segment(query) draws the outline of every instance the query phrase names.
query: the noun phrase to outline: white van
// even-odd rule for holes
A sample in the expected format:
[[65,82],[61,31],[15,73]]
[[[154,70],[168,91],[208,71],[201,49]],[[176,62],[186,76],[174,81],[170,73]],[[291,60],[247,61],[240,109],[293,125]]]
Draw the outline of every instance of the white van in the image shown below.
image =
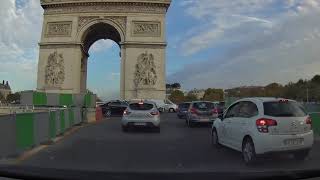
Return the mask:
[[163,100],[151,99],[149,100],[155,102],[156,106],[158,107],[159,111],[164,112],[176,112],[176,111],[178,107],[177,105],[172,102],[168,99]]

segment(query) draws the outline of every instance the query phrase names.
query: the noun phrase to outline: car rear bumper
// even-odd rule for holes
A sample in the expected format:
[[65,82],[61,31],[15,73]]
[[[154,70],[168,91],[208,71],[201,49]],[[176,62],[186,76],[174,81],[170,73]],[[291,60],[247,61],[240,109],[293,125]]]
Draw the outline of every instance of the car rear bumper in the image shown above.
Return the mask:
[[[121,122],[123,126],[150,126],[159,127],[160,125],[160,119],[158,118],[142,119],[138,119],[126,118],[122,118]],[[145,123],[145,125],[139,125],[139,123]]]
[[212,123],[217,119],[215,118],[209,117],[211,118],[190,118],[190,121],[194,123]]
[[[302,134],[292,135],[277,135],[261,134],[259,138],[259,136],[254,137],[254,142],[256,153],[259,154],[279,153],[280,152],[291,152],[303,150],[312,148],[314,142],[313,131],[310,131],[310,132]],[[289,145],[285,144],[286,139],[287,140],[293,140],[296,139],[303,139],[303,143],[294,145],[293,144]]]

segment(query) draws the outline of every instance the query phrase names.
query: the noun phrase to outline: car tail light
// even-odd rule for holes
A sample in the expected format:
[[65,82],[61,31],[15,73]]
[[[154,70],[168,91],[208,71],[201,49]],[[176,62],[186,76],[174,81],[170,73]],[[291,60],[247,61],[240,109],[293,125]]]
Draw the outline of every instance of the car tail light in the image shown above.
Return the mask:
[[261,119],[256,120],[256,125],[259,132],[264,133],[268,133],[269,131],[268,127],[273,126],[277,126],[277,121],[272,119],[261,118]]
[[123,114],[124,115],[130,115],[132,113],[130,111],[126,110],[125,110]]
[[306,124],[310,125],[312,129],[312,119],[309,115],[308,118],[306,120]]
[[191,114],[197,114],[197,110],[195,108],[191,108],[190,111]]
[[218,114],[218,110],[219,109],[215,108],[211,111],[215,114]]
[[151,115],[155,116],[160,114],[159,111],[154,111],[150,113]]

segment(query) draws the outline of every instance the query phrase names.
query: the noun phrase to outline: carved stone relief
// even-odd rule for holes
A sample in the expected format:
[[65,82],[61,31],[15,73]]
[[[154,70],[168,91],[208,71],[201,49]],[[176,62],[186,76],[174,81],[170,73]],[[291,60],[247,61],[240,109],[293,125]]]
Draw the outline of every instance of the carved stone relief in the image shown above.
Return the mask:
[[93,16],[81,16],[83,17],[79,17],[78,27],[78,31],[79,31],[86,25],[91,22],[95,20],[110,20],[115,23],[121,28],[124,33],[126,29],[126,17],[120,16],[107,16],[103,17]]
[[159,37],[161,34],[160,22],[156,22],[140,21],[133,21],[133,33],[132,31],[133,36],[146,36],[155,37]]
[[71,36],[72,22],[50,22],[47,24],[46,35],[47,36],[49,37],[54,36]]
[[65,79],[64,60],[63,55],[58,53],[57,51],[56,51],[49,55],[47,63],[45,70],[45,84],[50,87],[60,87],[63,83]]
[[105,13],[144,13],[161,14],[165,14],[167,10],[167,6],[160,6],[148,5],[144,6],[132,4],[119,4],[105,3],[101,3],[103,4],[92,5],[92,4],[77,6],[59,6],[51,7],[45,10],[44,14],[52,14],[73,13],[88,13],[93,12],[100,13],[98,12]]
[[153,54],[146,52],[138,56],[138,59],[135,72],[135,77],[134,82],[137,88],[142,87],[151,87],[155,85],[157,80],[156,66],[154,60],[154,58]]

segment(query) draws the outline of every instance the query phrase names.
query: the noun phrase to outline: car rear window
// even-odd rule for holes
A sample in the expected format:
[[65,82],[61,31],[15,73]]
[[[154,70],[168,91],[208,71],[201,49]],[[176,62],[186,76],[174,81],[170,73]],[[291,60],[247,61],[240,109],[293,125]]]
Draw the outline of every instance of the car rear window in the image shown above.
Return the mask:
[[214,108],[214,104],[209,102],[196,102],[198,103],[194,103],[193,107],[196,109],[201,110],[206,110],[213,109]]
[[138,103],[133,103],[129,105],[130,109],[133,110],[151,110],[154,106],[153,104],[147,103],[140,104]]
[[307,113],[306,112],[302,106],[295,102],[290,102],[267,102],[263,103],[264,107],[264,114],[269,116],[278,117],[303,117],[307,115]]
[[179,108],[189,108],[190,104],[188,103],[182,103],[184,104],[179,104]]

